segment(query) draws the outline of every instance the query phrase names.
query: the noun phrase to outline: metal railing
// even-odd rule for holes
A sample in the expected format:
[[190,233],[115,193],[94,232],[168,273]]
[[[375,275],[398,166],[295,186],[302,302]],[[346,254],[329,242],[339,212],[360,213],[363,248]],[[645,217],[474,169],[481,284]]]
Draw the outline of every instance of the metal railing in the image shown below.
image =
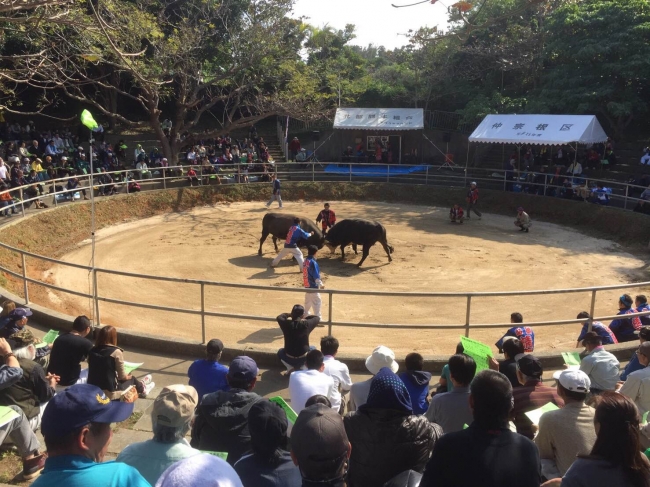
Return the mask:
[[[331,335],[333,327],[420,329],[462,329],[468,337],[471,329],[510,327],[510,323],[472,323],[472,308],[477,300],[489,297],[499,297],[591,293],[590,315],[594,316],[598,292],[614,290],[650,287],[650,281],[637,283],[567,289],[495,292],[383,292],[325,289],[321,291],[169,277],[163,277],[74,264],[43,256],[0,243],[0,248],[18,254],[21,263],[18,269],[12,269],[3,263],[0,270],[22,282],[24,303],[30,303],[29,287],[34,285],[92,300],[95,319],[100,323],[100,302],[125,306],[201,316],[201,339],[205,343],[206,331],[205,318],[211,317],[263,321],[274,321],[274,316],[218,312],[206,308],[206,289],[214,287],[243,289],[285,293],[319,292],[327,297],[326,301],[328,330]],[[321,164],[275,164],[274,171],[282,178],[289,175],[293,180],[314,181],[380,181],[416,184],[463,186],[470,180],[484,182],[483,187],[493,184],[505,188],[507,184],[529,184],[546,194],[552,189],[562,189],[564,185],[553,185],[549,175],[544,175],[544,182],[524,183],[472,169],[465,175],[464,171],[444,170],[440,167],[428,166],[421,172],[391,175],[391,167],[397,172],[398,165],[337,164],[348,171],[333,173],[324,172]],[[438,324],[409,324],[337,321],[333,318],[335,311],[334,296],[358,296],[414,298],[456,298],[465,301],[465,319],[463,323]],[[103,295],[98,279],[99,275],[112,275],[165,282],[182,283],[198,286],[201,306],[197,309],[172,307],[119,299]],[[95,181],[96,175],[69,176],[39,183],[53,187],[48,196],[54,197],[54,204],[64,204],[58,196],[66,197],[85,190],[101,192],[111,186],[129,193],[129,184],[133,182],[131,175],[140,171],[131,169],[105,173],[116,179],[112,183],[100,184]],[[92,293],[55,285],[43,279],[28,277],[28,259],[86,271],[92,278]],[[165,188],[169,185],[188,180],[187,166],[149,168],[152,178],[137,180],[144,186],[143,190]],[[224,169],[219,175],[196,173],[195,184],[211,184],[214,179],[242,184],[255,178],[262,178],[268,173],[262,172],[243,173],[241,166]],[[610,197],[627,208],[629,201],[639,201],[629,195],[630,185],[620,184]],[[20,207],[23,216],[28,204],[44,197],[39,195],[23,199],[28,186],[8,190],[19,193],[20,201],[13,203],[14,207]],[[585,320],[569,318],[549,321],[528,322],[528,326],[547,326],[579,323]],[[80,180],[81,186],[73,188],[56,189],[74,177]],[[597,321],[614,319],[618,316],[593,317]],[[648,315],[650,312],[626,315],[626,318]]]

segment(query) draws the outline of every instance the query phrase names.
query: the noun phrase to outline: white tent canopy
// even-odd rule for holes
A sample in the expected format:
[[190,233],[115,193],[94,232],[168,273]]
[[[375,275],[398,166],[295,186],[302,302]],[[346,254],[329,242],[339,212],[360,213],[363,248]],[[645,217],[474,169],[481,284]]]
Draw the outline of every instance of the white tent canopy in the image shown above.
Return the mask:
[[488,115],[485,118],[469,137],[469,142],[500,143],[521,145],[525,144],[558,145],[573,143],[588,144],[599,143],[607,141],[607,136],[595,116],[591,115],[544,115],[526,114],[522,115],[504,114]]
[[395,108],[338,108],[334,120],[334,129],[380,130],[391,130],[395,131],[414,130],[420,130],[424,128],[424,120],[423,109]]

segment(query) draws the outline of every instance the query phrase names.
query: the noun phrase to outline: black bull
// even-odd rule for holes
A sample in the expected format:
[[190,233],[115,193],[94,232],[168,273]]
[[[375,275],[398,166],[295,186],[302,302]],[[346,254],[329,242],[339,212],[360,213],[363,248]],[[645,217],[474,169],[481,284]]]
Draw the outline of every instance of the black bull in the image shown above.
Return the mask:
[[278,213],[267,213],[263,219],[263,223],[262,233],[258,255],[262,256],[262,245],[270,233],[276,252],[278,252],[277,239],[285,240],[289,230],[294,224],[294,218],[300,218],[301,224],[301,228],[308,233],[315,232],[309,239],[299,241],[298,246],[303,247],[310,245],[316,245],[319,249],[323,247],[324,243],[324,238],[322,232],[314,222],[307,218],[294,215]]
[[363,245],[362,258],[358,265],[361,266],[369,254],[369,249],[377,242],[381,243],[388,257],[389,263],[393,260],[390,254],[394,251],[393,247],[388,244],[387,240],[385,227],[381,223],[357,219],[345,219],[335,224],[329,231],[325,237],[325,244],[334,252],[336,247],[340,246],[342,253],[342,259],[345,260],[344,250],[345,246],[352,244],[354,252],[357,253],[357,245]]

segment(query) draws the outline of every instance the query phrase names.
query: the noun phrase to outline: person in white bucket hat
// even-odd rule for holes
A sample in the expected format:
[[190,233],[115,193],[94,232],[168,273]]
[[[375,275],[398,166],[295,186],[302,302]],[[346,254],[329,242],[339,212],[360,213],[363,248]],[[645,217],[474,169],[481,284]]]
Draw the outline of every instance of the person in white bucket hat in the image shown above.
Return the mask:
[[[390,368],[395,374],[398,370],[399,366],[395,359],[395,354],[390,348],[380,345],[374,349],[372,353],[366,360],[365,364],[367,369],[373,376],[377,374],[381,368],[386,367]],[[350,390],[350,399],[348,405],[348,411],[354,411],[366,402],[370,389],[370,385],[373,377],[365,381],[353,384]]]

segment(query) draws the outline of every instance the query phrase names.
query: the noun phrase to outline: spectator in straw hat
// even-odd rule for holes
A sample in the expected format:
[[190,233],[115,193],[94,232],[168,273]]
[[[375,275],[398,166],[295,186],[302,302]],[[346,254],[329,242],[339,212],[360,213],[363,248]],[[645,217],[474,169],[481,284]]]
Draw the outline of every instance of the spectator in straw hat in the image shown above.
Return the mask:
[[174,463],[200,453],[200,451],[191,447],[185,438],[191,427],[191,423],[198,400],[197,392],[193,387],[179,384],[164,387],[159,395],[154,401],[151,413],[153,439],[128,445],[119,455],[116,460],[132,466],[153,486],[165,470]]
[[547,478],[555,478],[564,475],[578,455],[584,455],[590,452],[596,439],[596,435],[593,425],[595,410],[585,403],[591,384],[587,375],[579,370],[566,370],[561,372],[558,381],[558,394],[564,401],[564,408],[544,413],[539,420],[538,433],[534,440],[539,449],[542,466],[542,473]]
[[605,350],[602,345],[602,339],[597,333],[592,331],[587,333],[581,344],[586,348],[587,353],[581,361],[579,368],[589,376],[591,383],[591,388],[590,390],[592,394],[599,394],[604,391],[608,390],[612,391],[616,389],[619,373],[619,362],[613,354]]
[[[382,367],[389,367],[395,374],[399,367],[395,359],[395,355],[393,351],[387,347],[380,345],[374,349],[372,353],[366,360],[365,364],[367,369],[373,376],[377,374]],[[366,403],[370,389],[372,378],[368,380],[356,383],[352,385],[350,390],[349,411],[355,411],[361,406]]]

